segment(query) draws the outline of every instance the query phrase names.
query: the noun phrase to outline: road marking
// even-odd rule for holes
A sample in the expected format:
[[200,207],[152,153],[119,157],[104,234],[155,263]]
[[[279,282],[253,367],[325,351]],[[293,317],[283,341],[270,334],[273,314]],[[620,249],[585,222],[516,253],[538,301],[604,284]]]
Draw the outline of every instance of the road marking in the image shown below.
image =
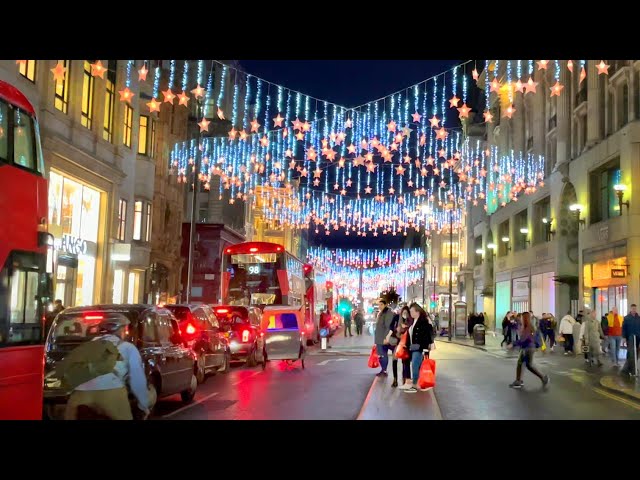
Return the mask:
[[326,365],[330,362],[332,361],[336,362],[343,361],[347,361],[348,359],[343,358],[340,358],[336,359],[329,359],[324,361],[317,364],[318,366],[322,366]]
[[606,391],[602,390],[598,388],[594,388],[593,390],[598,393],[609,398],[616,400],[620,402],[637,410],[640,410],[640,405],[637,404],[631,401],[626,399],[610,393]]
[[246,380],[262,373],[261,371],[256,371],[258,372],[254,372],[252,375],[247,376],[240,380],[232,384],[232,386],[236,386]]
[[218,391],[213,393],[195,402],[184,406],[177,410],[166,415],[162,416],[162,418],[168,418],[187,409],[202,403],[210,398],[214,397],[214,396],[218,395]]

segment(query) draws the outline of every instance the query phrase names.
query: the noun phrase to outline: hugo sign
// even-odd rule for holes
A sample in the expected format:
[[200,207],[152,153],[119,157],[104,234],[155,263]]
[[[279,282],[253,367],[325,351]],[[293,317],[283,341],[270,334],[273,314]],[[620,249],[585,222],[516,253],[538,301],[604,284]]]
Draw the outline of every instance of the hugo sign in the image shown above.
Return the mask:
[[64,234],[62,239],[62,243],[60,247],[60,250],[66,253],[74,255],[82,255],[87,254],[87,243],[86,241],[72,235]]

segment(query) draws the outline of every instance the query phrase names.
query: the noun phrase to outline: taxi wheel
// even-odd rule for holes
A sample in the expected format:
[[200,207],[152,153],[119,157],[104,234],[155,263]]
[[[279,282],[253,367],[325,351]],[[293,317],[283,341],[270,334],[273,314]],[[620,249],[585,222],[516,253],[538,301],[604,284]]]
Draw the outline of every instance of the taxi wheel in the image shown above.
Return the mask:
[[206,369],[205,367],[206,363],[205,358],[203,355],[199,355],[197,361],[196,375],[198,384],[201,384],[205,382],[206,378]]
[[246,362],[246,366],[249,367],[253,367],[258,364],[257,359],[257,348],[255,345],[251,352],[248,356]]
[[231,361],[231,357],[229,353],[226,353],[224,359],[223,367],[222,368],[218,370],[218,372],[224,374],[228,374],[230,370]]
[[149,409],[152,414],[156,406],[158,398],[158,390],[156,385],[154,381],[153,381],[148,384],[149,397]]
[[197,388],[198,382],[195,373],[192,373],[190,381],[190,384],[188,389],[181,392],[181,398],[184,403],[191,403],[195,396]]

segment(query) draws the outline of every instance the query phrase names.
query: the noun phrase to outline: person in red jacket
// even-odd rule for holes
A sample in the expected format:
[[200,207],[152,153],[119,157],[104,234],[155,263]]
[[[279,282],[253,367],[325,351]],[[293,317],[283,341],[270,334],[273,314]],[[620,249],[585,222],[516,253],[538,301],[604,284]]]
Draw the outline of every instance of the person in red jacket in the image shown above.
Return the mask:
[[622,316],[618,312],[617,307],[613,307],[611,312],[607,316],[608,330],[607,335],[609,339],[609,351],[610,357],[615,366],[619,366],[619,355],[622,339],[622,327],[624,320]]

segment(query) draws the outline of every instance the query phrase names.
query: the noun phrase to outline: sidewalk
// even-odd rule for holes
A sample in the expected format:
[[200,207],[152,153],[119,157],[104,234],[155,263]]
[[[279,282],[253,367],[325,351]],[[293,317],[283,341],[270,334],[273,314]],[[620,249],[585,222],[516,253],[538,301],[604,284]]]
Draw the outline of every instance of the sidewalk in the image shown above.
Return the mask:
[[[624,378],[619,375],[611,375],[609,371],[600,375],[597,381],[601,387],[613,393],[621,394],[634,400],[640,403],[640,378],[637,382],[633,379]],[[502,339],[502,335],[493,336],[492,332],[487,332],[485,339],[485,346],[480,346],[474,345],[473,339],[466,337],[453,337],[451,343],[470,347],[485,351],[493,355],[508,358],[516,358],[518,355],[518,350],[509,350],[500,346]],[[571,366],[574,368],[587,371],[584,363],[580,361]],[[438,337],[437,342],[449,343],[448,337]],[[561,345],[557,345],[555,350],[558,354],[563,351]],[[570,356],[570,359],[582,358],[582,354],[578,354],[576,357]],[[544,365],[544,357],[546,356],[542,355],[538,357]],[[602,355],[603,361],[608,365],[605,355]]]
[[331,347],[323,351],[320,343],[309,349],[309,355],[334,355],[357,356],[366,356],[370,355],[371,349],[374,344],[374,338],[366,331],[359,335],[355,335],[355,327],[352,326],[353,337],[344,337],[344,327],[340,327],[333,336],[328,339],[328,345]]

